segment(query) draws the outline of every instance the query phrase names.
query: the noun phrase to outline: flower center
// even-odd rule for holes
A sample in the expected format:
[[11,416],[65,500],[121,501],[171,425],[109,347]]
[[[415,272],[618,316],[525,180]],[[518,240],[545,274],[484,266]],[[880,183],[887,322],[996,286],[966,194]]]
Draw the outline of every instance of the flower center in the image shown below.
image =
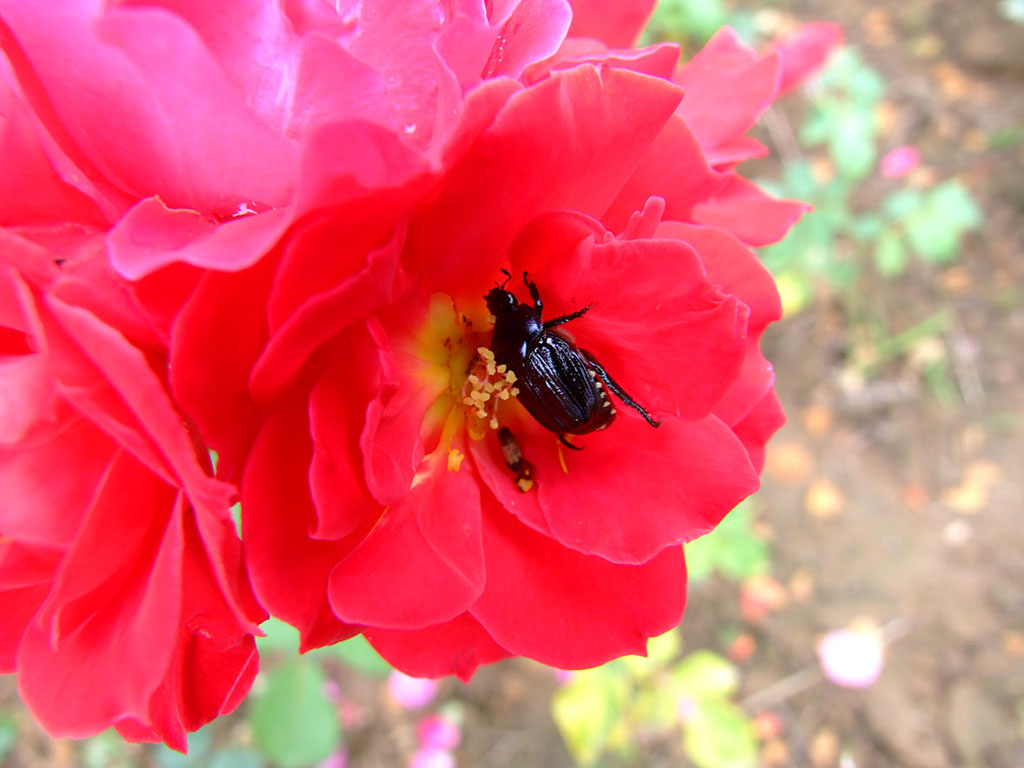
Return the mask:
[[462,404],[468,407],[472,417],[468,425],[470,435],[475,439],[482,439],[488,430],[498,430],[497,408],[500,403],[518,395],[519,390],[515,387],[516,375],[503,364],[496,364],[494,353],[487,347],[481,346],[476,349],[476,356],[472,371],[467,375],[462,388]]
[[438,293],[432,297],[426,321],[414,339],[412,354],[419,362],[419,377],[424,385],[440,394],[428,409],[424,420],[423,433],[426,444],[431,444],[430,436],[438,437],[442,443],[450,443],[453,432],[464,425],[470,437],[479,441],[488,434],[499,429],[500,421],[499,412],[502,405],[518,395],[515,374],[497,361],[488,346],[494,319],[487,316],[483,307],[470,316],[457,309],[451,297]]

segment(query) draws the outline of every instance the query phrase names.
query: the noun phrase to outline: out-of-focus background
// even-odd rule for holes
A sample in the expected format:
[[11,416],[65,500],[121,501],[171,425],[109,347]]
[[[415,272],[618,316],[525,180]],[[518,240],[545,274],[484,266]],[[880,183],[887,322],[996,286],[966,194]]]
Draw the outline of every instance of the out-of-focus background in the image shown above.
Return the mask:
[[650,659],[625,659],[582,674],[559,673],[530,662],[506,662],[480,671],[471,683],[415,681],[392,672],[360,639],[296,659],[290,629],[274,624],[262,644],[264,671],[243,709],[192,736],[188,758],[154,746],[126,745],[113,733],[74,743],[45,738],[18,703],[14,679],[0,679],[0,766],[255,768],[259,766],[487,766],[647,766],[849,768],[1012,768],[1024,765],[1024,202],[1024,0],[663,0],[648,40],[676,39],[692,55],[720,25],[729,24],[755,46],[816,18],[841,22],[849,41],[821,78],[770,110],[755,133],[773,150],[771,158],[748,165],[747,174],[781,195],[809,200],[816,208],[782,244],[761,252],[780,284],[787,315],[764,341],[790,421],[770,445],[762,490],[710,536],[688,547],[692,585],[683,628],[652,642]]

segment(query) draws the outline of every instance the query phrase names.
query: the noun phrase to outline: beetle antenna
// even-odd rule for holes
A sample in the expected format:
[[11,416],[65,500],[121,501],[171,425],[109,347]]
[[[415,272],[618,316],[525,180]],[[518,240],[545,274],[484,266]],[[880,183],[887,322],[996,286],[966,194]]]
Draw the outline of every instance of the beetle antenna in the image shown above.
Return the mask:
[[496,282],[495,284],[499,289],[504,290],[506,286],[511,279],[511,273],[506,269],[502,268],[500,271],[506,275],[506,278],[500,285]]

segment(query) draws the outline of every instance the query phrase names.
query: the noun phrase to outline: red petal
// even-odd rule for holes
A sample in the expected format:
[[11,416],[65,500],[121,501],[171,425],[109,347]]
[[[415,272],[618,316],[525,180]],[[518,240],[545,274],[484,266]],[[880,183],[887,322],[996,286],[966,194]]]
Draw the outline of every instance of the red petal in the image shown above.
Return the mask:
[[657,0],[573,0],[573,20],[569,32],[569,37],[588,37],[600,39],[611,47],[627,48],[633,46],[653,12]]
[[[357,365],[366,374],[378,370],[375,391],[365,410],[365,420],[359,440],[367,485],[375,498],[384,505],[398,502],[407,495],[424,455],[424,448],[421,431],[427,409],[448,386],[448,380],[439,380],[428,383],[416,375],[415,365],[423,363],[406,350],[390,347],[386,332],[379,322],[369,323],[374,359],[369,360],[364,356]],[[416,324],[427,322],[424,301],[408,302],[409,317],[416,317]]]
[[21,225],[58,224],[68,222],[76,222],[104,229],[108,222],[95,203],[84,193],[64,180],[48,155],[41,140],[37,125],[30,111],[10,83],[14,78],[6,60],[0,63],[0,114],[4,114],[4,123],[0,132],[0,165],[4,170],[0,180],[0,226]]
[[695,222],[715,227],[731,233],[749,245],[761,246],[780,241],[801,216],[810,209],[809,205],[800,201],[772,198],[751,182],[733,174],[726,185],[705,202],[699,203],[693,208],[692,217]]
[[751,249],[727,232],[718,229],[673,222],[663,222],[657,230],[657,236],[675,238],[692,245],[699,255],[711,282],[719,286],[727,293],[737,296],[750,308],[749,332],[753,333],[763,330],[768,324],[782,318],[781,301],[773,278]]
[[499,32],[488,59],[483,68],[482,77],[486,79],[498,76],[518,78],[529,64],[542,60],[555,53],[568,32],[573,15],[573,11],[566,0],[520,0]]
[[[122,443],[162,476],[166,467],[173,472],[172,485],[181,485],[195,504],[213,510],[226,517],[234,490],[207,476],[197,463],[194,444],[183,427],[181,419],[162,383],[149,366],[142,352],[127,342],[124,337],[83,310],[50,299],[49,305],[65,332],[72,338],[89,362],[78,361],[74,372],[66,360],[60,360],[63,371],[59,373],[63,386],[73,392],[81,392],[73,402],[91,417],[96,423],[118,435]],[[151,454],[156,454],[158,465],[152,464]],[[64,354],[70,357],[71,349],[65,349]],[[57,337],[51,333],[51,342]]]
[[419,477],[406,497],[388,509],[367,536],[332,572],[328,588],[332,608],[343,621],[397,629],[417,629],[450,620],[464,612],[482,591],[484,579],[484,556],[480,541],[479,481],[468,470],[450,471],[445,468],[446,455],[426,461]]
[[789,38],[778,42],[773,46],[779,55],[781,62],[781,70],[778,88],[779,95],[785,94],[800,85],[824,65],[832,51],[842,45],[844,37],[842,29],[838,24],[824,22],[816,22],[803,25]]
[[112,8],[100,16],[83,8],[49,4],[7,6],[4,16],[28,59],[15,65],[28,100],[46,105],[41,113],[49,118],[47,127],[86,174],[109,178],[138,198],[157,194],[172,207],[183,207],[228,216],[243,202],[279,205],[287,201],[295,167],[295,147],[269,130],[245,105],[243,93],[229,83],[193,30],[182,20],[160,9]]
[[522,655],[559,668],[572,669],[592,667],[622,655],[644,653],[647,638],[664,632],[678,624],[685,604],[686,582],[682,547],[671,547],[642,566],[616,565],[598,557],[584,555],[565,548],[523,525],[486,495],[483,519],[484,547],[487,554],[487,585],[471,612],[497,643],[516,655]]
[[316,527],[316,513],[308,489],[308,473],[313,451],[306,421],[306,403],[300,399],[290,403],[283,403],[269,415],[252,450],[242,482],[243,535],[246,546],[246,556],[253,585],[261,601],[272,614],[300,629],[304,649],[330,644],[356,634],[360,630],[338,620],[327,603],[327,577],[337,562],[347,555],[363,533],[359,531],[346,539],[338,541],[311,539],[308,533]]
[[476,293],[481,285],[489,284],[515,234],[539,213],[556,209],[574,210],[587,215],[598,215],[605,210],[678,103],[681,92],[666,81],[612,68],[596,69],[587,65],[552,75],[549,79],[513,95],[495,121],[450,171],[445,185],[411,228],[409,238],[421,273],[430,277],[431,283],[459,298],[462,292]]
[[[140,517],[140,510],[161,509],[150,505],[149,494],[164,498],[169,489],[129,457],[121,462],[91,512],[87,526],[62,569],[56,590],[47,601],[46,612],[60,622],[57,634],[39,621],[30,625],[23,638],[18,661],[20,689],[25,702],[52,736],[80,737],[97,732],[125,714],[146,719],[149,699],[169,667],[175,641],[180,612],[182,540],[180,499],[173,513],[167,506],[151,518]],[[118,552],[115,560],[103,559],[102,552]]]
[[728,182],[728,177],[711,170],[703,150],[684,120],[674,114],[647,149],[635,171],[625,183],[614,201],[600,218],[611,231],[620,232],[625,228],[633,213],[641,209],[652,196],[662,197],[666,202],[665,218],[677,220],[689,220],[694,206],[714,196]]
[[598,41],[587,38],[568,38],[563,44],[555,56],[528,68],[522,79],[529,84],[537,82],[548,76],[552,70],[567,69],[587,63],[597,65],[606,63],[617,69],[626,69],[668,80],[672,79],[677,67],[680,51],[678,45],[671,43],[661,43],[634,50],[628,49],[610,50]]
[[779,71],[778,57],[773,55],[762,57],[741,42],[738,36],[732,29],[722,28],[703,49],[680,70],[675,79],[687,92],[677,112],[687,123],[704,148],[710,149],[728,144],[750,129],[775,97]]
[[60,552],[48,548],[28,546],[12,541],[0,542],[0,612],[5,618],[0,624],[0,672],[9,673],[16,671],[16,657],[23,634],[49,593],[54,575],[60,564]]
[[480,623],[466,612],[448,622],[416,630],[391,630],[375,628],[368,629],[364,633],[375,649],[392,665],[412,677],[431,678],[455,675],[467,683],[479,666],[495,662],[510,655],[507,651],[496,644]]
[[[382,506],[368,493],[363,480],[362,455],[358,440],[363,418],[363,398],[354,395],[350,384],[351,372],[336,364],[314,386],[309,402],[309,418],[314,450],[309,470],[309,483],[317,515],[316,525],[308,533],[314,539],[340,539],[350,534],[369,519],[376,519]],[[412,479],[411,468],[408,480]]]
[[746,447],[755,470],[759,472],[764,465],[765,445],[767,441],[785,422],[785,414],[780,401],[774,391],[769,391],[758,405],[747,415],[745,419],[733,427],[733,431]]
[[60,428],[13,446],[0,445],[0,485],[4,490],[4,500],[0,508],[0,529],[4,535],[21,541],[63,546],[70,542],[80,522],[82,513],[116,450],[112,441],[88,422],[76,416],[61,423]]
[[241,472],[241,462],[258,429],[257,411],[249,392],[249,373],[266,344],[267,334],[265,307],[276,265],[273,259],[265,259],[247,271],[231,274],[207,273],[179,315],[171,340],[169,376],[176,400],[195,421],[203,438],[220,456],[218,467],[219,476],[235,479]]
[[168,208],[161,199],[154,197],[142,200],[122,217],[108,235],[110,262],[119,273],[129,279],[136,280],[172,263],[182,262],[205,268],[227,271],[238,271],[251,266],[272,248],[290,224],[291,210],[287,208],[266,211],[257,215],[241,215],[223,222],[214,222],[196,210]]
[[513,265],[515,274],[526,268],[538,285],[548,320],[594,304],[587,316],[562,327],[580,347],[593,354],[614,380],[653,413],[670,413],[689,419],[705,416],[738,375],[745,350],[748,309],[735,298],[724,295],[709,282],[699,258],[690,247],[676,240],[619,240],[597,245],[585,240],[573,251],[562,249],[541,268],[529,262]]
[[748,340],[747,353],[739,376],[733,385],[715,405],[713,413],[727,425],[733,426],[746,417],[771,389],[775,379],[773,366],[765,358],[759,347],[760,333]]
[[730,509],[758,488],[758,479],[748,461],[746,452],[729,428],[713,415],[693,422],[666,417],[656,430],[630,411],[619,415],[608,431],[577,437],[574,441],[585,450],[565,451],[552,436],[539,429],[517,436],[525,456],[535,464],[538,499],[553,538],[580,552],[598,555],[616,563],[644,563],[668,546],[690,540],[711,530]]
[[[267,308],[271,334],[268,346],[252,371],[251,386],[256,399],[269,399],[286,387],[318,347],[392,298],[404,234],[402,230],[380,232],[377,227],[364,220],[359,234],[348,224],[329,221],[324,224],[308,225],[290,240],[274,282]],[[338,254],[325,265],[323,255],[327,251]]]

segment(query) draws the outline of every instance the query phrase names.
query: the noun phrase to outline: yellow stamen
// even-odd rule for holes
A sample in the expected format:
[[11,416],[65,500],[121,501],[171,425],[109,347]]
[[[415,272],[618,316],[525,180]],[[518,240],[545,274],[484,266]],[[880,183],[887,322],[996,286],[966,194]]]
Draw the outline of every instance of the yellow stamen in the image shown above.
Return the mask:
[[456,448],[452,448],[448,453],[447,467],[448,471],[459,471],[462,463],[466,456]]
[[559,460],[563,473],[568,474],[568,470],[563,451],[563,448],[560,442],[556,445]]

